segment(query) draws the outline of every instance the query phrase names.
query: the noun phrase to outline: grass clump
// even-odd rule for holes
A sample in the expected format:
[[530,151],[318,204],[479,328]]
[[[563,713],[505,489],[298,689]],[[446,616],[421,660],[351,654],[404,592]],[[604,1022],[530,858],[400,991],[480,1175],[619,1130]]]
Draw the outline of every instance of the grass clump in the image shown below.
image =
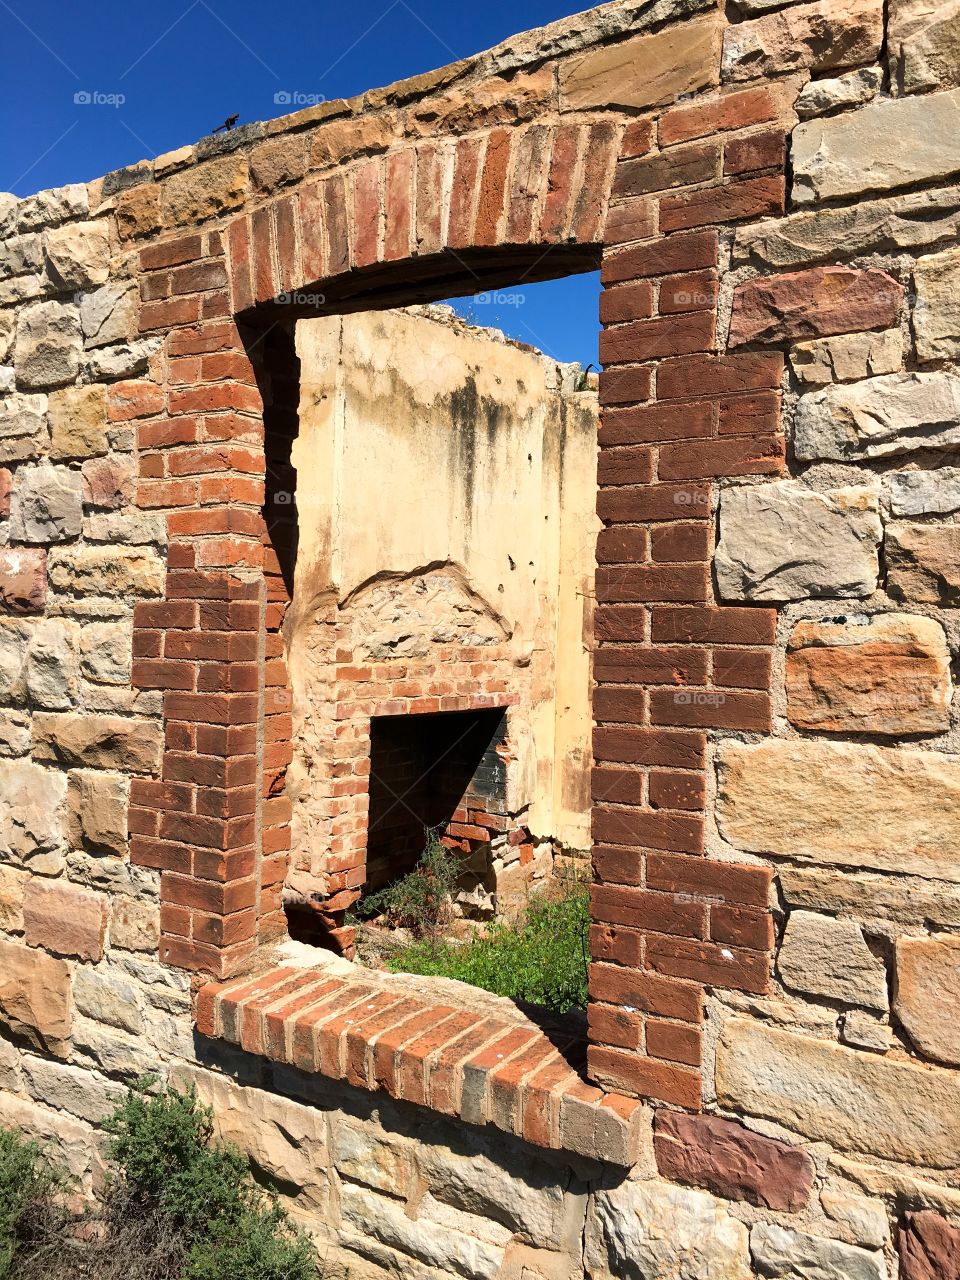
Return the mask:
[[424,851],[413,870],[385,888],[363,897],[358,905],[357,914],[362,918],[381,916],[390,927],[410,929],[418,938],[432,934],[445,923],[449,914],[451,898],[462,870],[460,863],[441,843],[437,831],[428,829]]
[[561,1013],[573,1008],[587,1008],[589,894],[585,886],[576,886],[556,900],[541,899],[531,904],[516,923],[498,922],[466,943],[440,938],[424,938],[393,954],[387,962],[390,969],[423,975],[455,978],[488,991]]
[[[200,1104],[193,1090],[182,1092],[171,1086],[151,1094],[149,1082],[141,1082],[107,1120],[109,1170],[101,1202],[81,1215],[70,1215],[55,1198],[66,1184],[37,1148],[0,1129],[0,1280],[319,1280],[314,1249],[306,1235],[293,1225],[278,1202],[255,1183],[246,1160],[238,1150],[213,1141],[213,1112]],[[23,1232],[25,1205],[46,1206],[32,1211],[35,1220],[44,1222],[44,1231]]]

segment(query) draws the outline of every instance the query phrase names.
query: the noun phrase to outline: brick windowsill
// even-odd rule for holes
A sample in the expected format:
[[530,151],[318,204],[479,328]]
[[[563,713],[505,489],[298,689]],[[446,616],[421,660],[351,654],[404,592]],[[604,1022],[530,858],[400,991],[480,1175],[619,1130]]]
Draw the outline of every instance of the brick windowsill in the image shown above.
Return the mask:
[[[199,1033],[305,1071],[405,1100],[476,1125],[491,1125],[536,1145],[625,1166],[637,1163],[644,1106],[639,1100],[590,1086],[570,1063],[584,1056],[585,1042],[558,1027],[544,1029],[509,1003],[461,984],[437,983],[439,994],[431,998],[430,981],[366,971],[336,960],[311,969],[279,965],[253,976],[203,986],[198,994],[196,1022]],[[442,999],[455,990],[457,999]]]

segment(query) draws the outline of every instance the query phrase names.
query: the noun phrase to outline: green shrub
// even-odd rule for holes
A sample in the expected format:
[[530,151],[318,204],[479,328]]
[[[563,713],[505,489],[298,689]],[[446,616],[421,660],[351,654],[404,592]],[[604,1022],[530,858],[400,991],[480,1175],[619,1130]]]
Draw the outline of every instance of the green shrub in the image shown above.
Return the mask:
[[425,939],[395,953],[388,961],[390,969],[423,975],[455,978],[492,992],[561,1013],[573,1008],[586,1008],[589,913],[589,895],[585,887],[575,887],[557,901],[540,900],[528,907],[517,924],[495,923],[484,936],[477,935],[467,944],[444,939]]
[[426,846],[415,868],[397,881],[374,893],[363,896],[356,913],[363,918],[382,915],[390,926],[410,928],[418,937],[430,934],[442,924],[448,910],[449,901],[462,870],[459,860],[442,845],[436,830],[428,830],[426,834]]
[[28,1248],[41,1223],[48,1215],[53,1197],[68,1185],[68,1180],[51,1160],[42,1146],[6,1129],[0,1129],[0,1280],[13,1275],[14,1257],[21,1247]]

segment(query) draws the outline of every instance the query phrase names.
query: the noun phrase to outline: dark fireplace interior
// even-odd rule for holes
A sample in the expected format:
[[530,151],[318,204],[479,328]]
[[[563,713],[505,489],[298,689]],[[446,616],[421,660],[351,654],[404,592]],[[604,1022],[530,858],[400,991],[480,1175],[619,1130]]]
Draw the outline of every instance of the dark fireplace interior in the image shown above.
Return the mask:
[[491,815],[506,813],[506,761],[497,749],[506,739],[506,712],[501,708],[475,711],[376,717],[371,722],[371,759],[366,892],[374,891],[412,870],[425,846],[425,829],[446,827],[450,822],[466,822],[466,810],[480,810]]

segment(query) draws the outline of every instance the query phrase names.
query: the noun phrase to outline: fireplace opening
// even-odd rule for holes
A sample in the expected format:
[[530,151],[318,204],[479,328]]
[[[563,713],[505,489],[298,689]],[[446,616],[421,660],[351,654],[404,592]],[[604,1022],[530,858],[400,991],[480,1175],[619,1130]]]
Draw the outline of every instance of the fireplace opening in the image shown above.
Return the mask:
[[448,848],[464,855],[464,873],[480,874],[480,867],[468,857],[500,835],[505,841],[510,822],[507,812],[506,710],[496,709],[373,718],[371,725],[369,801],[365,892],[372,893],[411,871],[425,849],[427,833],[432,833]]

